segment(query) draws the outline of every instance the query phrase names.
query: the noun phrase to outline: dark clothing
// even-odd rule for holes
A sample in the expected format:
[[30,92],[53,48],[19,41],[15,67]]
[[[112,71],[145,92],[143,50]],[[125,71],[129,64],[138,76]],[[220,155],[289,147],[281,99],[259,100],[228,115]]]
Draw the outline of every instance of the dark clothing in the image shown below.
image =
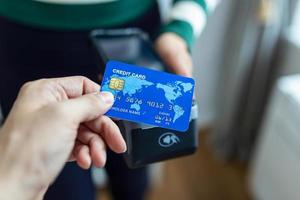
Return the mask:
[[[11,108],[20,88],[25,82],[43,78],[83,75],[98,83],[98,76],[99,70],[94,60],[88,36],[90,31],[57,31],[35,28],[18,24],[1,17],[0,18],[0,100],[3,113],[6,118]],[[106,168],[109,175],[111,189],[116,200],[142,200],[147,186],[147,173],[146,168],[135,170],[128,169],[121,155],[117,155],[109,150]],[[49,189],[45,197],[46,200],[91,200],[95,199],[95,192],[91,178],[90,171],[85,171],[81,169],[74,163],[68,163],[54,184]],[[155,32],[159,26],[160,22],[157,5],[145,14],[129,24],[125,24],[120,27],[138,27],[151,34]]]

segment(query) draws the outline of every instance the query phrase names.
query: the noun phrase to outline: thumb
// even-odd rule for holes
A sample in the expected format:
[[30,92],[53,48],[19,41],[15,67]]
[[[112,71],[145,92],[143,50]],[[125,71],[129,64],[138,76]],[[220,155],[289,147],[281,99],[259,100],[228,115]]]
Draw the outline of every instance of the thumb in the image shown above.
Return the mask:
[[110,109],[114,102],[114,96],[109,92],[96,92],[98,93],[93,93],[81,96],[77,98],[67,100],[60,103],[60,107],[66,115],[64,115],[73,121],[77,123],[79,123],[92,120],[104,114]]

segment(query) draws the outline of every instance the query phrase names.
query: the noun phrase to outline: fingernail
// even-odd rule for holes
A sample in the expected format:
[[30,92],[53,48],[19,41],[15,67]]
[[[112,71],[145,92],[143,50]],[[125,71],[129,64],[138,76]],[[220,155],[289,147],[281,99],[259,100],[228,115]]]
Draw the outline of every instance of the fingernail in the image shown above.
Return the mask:
[[99,167],[104,167],[107,159],[107,155],[106,150],[102,150],[101,152],[101,156],[103,160],[102,159],[102,164],[101,162]]
[[123,146],[122,144],[123,148],[121,152],[121,153],[125,153],[127,150],[127,146],[124,140],[123,142]]
[[122,153],[125,153],[127,151],[127,147],[126,143],[125,143]]
[[104,102],[107,104],[113,104],[114,100],[114,97],[112,93],[104,91],[105,92],[100,92],[100,94],[99,94]]
[[93,163],[95,167],[100,168],[104,167],[107,159],[107,154],[105,150],[101,149],[102,150],[98,151],[98,154],[99,156],[96,162],[95,160],[94,163]]

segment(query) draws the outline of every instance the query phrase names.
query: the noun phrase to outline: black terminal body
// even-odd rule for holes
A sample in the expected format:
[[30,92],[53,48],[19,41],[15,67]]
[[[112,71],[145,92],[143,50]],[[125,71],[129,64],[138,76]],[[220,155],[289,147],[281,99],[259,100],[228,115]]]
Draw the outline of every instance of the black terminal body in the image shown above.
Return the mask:
[[[153,126],[125,121],[116,121],[127,144],[128,150],[124,155],[127,165],[131,168],[136,168],[144,165],[169,159],[194,153],[198,147],[197,120],[197,113],[198,113],[196,101],[193,101],[190,120],[189,129],[185,132],[181,132]],[[146,66],[153,70],[167,71],[166,65],[161,60],[154,50],[152,44],[149,40],[147,35],[139,29],[133,28],[128,28],[126,29],[104,29],[92,31],[90,35],[93,51],[97,63],[99,63],[99,68],[103,75],[107,61],[111,59],[140,66]]]

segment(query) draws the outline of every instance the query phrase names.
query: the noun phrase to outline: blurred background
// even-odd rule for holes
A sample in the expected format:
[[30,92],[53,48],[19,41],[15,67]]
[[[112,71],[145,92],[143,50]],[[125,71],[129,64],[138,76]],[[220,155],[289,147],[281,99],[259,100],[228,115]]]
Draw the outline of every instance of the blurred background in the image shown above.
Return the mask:
[[300,74],[300,43],[300,2],[296,0],[222,0],[214,12],[209,18],[205,29],[193,50],[193,54],[197,84],[197,97],[199,105],[199,113],[200,147],[195,155],[162,163],[154,171],[152,189],[149,193],[149,199],[198,200],[237,200],[258,199],[265,200],[300,199],[300,125]]
[[[214,12],[209,18],[205,29],[193,49],[193,57],[197,87],[196,91],[199,108],[199,148],[194,155],[151,165],[151,186],[147,196],[148,200],[252,200],[300,200],[300,192],[300,80],[300,0],[224,0],[219,3]],[[95,175],[99,190],[99,199],[111,199],[107,185],[106,175],[104,171],[97,171]],[[163,13],[167,12],[168,6],[168,1],[162,0],[161,4]]]

